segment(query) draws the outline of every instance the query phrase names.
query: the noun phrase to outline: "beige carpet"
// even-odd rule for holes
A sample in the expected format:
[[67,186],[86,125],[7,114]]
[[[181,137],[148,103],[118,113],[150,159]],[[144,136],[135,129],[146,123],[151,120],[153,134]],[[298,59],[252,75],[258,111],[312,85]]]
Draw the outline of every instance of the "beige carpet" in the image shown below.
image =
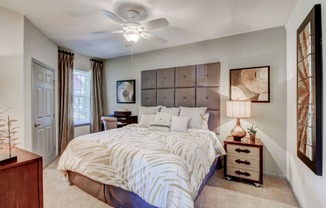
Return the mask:
[[[215,171],[215,172],[208,182],[195,204],[195,208],[257,208],[290,208],[299,207],[296,200],[291,191],[286,181],[276,177],[264,176],[264,185],[257,189],[253,184],[233,181],[228,181],[223,178],[223,169]],[[67,182],[63,180],[61,174],[56,169],[58,160],[56,160],[44,170],[44,202],[45,208],[103,208],[111,207],[82,191],[75,186],[70,186]]]

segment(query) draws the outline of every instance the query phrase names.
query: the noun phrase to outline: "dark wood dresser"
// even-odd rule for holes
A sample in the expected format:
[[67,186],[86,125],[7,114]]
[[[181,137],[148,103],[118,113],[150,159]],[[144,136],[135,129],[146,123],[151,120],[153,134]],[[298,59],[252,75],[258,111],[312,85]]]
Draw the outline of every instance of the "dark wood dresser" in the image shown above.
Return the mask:
[[[22,149],[15,147],[12,151],[12,155],[17,157],[17,162],[8,163],[0,165],[0,207],[7,208],[43,208],[43,176],[42,157]],[[8,154],[8,150],[5,149],[0,150],[0,155]]]
[[138,122],[138,116],[134,115],[131,115],[131,111],[114,111],[114,114],[109,115],[109,116],[118,118],[117,119],[117,127],[119,128],[125,126],[129,124],[136,123]]

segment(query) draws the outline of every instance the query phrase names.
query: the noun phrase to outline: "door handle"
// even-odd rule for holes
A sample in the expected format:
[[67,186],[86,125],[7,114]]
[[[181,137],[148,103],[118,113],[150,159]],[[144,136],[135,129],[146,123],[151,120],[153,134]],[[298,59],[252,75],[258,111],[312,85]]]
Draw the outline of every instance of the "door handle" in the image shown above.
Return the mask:
[[34,123],[34,127],[39,127],[41,124]]

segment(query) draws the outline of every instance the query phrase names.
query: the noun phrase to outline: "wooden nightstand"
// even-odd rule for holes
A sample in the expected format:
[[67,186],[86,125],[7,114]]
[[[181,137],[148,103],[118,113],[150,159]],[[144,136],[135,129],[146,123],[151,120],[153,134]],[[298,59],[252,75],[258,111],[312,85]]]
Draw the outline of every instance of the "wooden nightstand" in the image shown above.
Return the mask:
[[224,175],[227,180],[231,180],[231,178],[242,179],[247,181],[252,182],[258,187],[263,184],[263,144],[260,139],[256,138],[255,143],[251,142],[249,138],[242,138],[241,141],[234,141],[232,136],[228,136],[224,141],[224,147],[227,153],[224,163]]

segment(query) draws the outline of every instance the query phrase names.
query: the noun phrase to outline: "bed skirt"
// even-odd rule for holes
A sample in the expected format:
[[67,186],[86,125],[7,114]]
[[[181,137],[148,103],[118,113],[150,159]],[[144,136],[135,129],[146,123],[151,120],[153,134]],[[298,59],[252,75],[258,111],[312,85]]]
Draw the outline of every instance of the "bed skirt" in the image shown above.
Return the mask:
[[[93,180],[76,172],[68,171],[68,177],[71,184],[76,186],[82,190],[104,202],[114,207],[133,208],[137,207],[148,208],[153,208],[155,207],[149,204],[136,194],[132,192],[125,190],[115,186],[109,185],[104,184]],[[221,158],[217,157],[210,169],[210,171],[205,177],[202,183],[195,200],[198,198],[201,192],[206,184],[208,180],[213,174],[215,170],[222,167]]]

